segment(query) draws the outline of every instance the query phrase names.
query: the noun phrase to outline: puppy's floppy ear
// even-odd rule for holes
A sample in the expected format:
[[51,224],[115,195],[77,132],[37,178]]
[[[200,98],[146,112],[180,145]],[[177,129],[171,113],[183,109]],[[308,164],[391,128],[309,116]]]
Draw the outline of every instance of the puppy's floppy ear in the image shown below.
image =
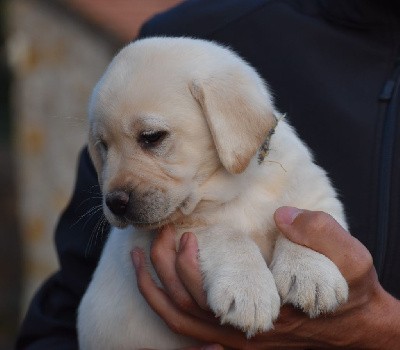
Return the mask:
[[253,69],[243,63],[229,68],[225,67],[221,70],[204,79],[200,78],[194,79],[190,84],[190,91],[201,106],[211,132],[221,162],[228,172],[237,174],[244,171],[271,129],[275,127],[276,122],[273,112],[271,98],[263,81]]

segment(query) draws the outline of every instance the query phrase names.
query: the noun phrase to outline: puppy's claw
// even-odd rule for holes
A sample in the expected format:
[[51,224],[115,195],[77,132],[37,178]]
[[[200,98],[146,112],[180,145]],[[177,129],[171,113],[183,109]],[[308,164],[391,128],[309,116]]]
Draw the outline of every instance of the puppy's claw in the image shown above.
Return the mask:
[[250,338],[257,333],[270,330],[273,326],[273,322],[278,317],[280,306],[280,298],[271,274],[269,270],[264,268],[262,273],[255,274],[246,278],[247,283],[239,282],[225,278],[223,282],[220,281],[210,284],[208,290],[208,298],[210,307],[220,318],[221,324],[230,324],[246,333],[247,338]]
[[338,307],[347,301],[348,295],[348,287],[347,283],[335,265],[326,257],[316,252],[309,252],[300,259],[294,261],[282,251],[282,254],[276,256],[271,266],[278,290],[284,304],[289,303],[301,309],[312,318],[320,316],[321,314],[335,311]]

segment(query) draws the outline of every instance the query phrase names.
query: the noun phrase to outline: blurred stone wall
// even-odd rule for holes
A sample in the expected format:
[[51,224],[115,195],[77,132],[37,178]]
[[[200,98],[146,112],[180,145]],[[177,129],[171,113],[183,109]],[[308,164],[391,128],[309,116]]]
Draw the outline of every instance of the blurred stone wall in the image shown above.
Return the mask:
[[59,7],[52,5],[51,1],[13,0],[9,2],[8,15],[8,36],[7,51],[13,75],[12,96],[12,112],[15,129],[14,143],[16,152],[17,186],[17,198],[24,256],[23,263],[24,284],[23,289],[23,313],[32,295],[45,278],[58,267],[53,242],[54,229],[58,216],[66,205],[72,192],[77,156],[86,139],[86,107],[91,90],[115,52],[116,44]]

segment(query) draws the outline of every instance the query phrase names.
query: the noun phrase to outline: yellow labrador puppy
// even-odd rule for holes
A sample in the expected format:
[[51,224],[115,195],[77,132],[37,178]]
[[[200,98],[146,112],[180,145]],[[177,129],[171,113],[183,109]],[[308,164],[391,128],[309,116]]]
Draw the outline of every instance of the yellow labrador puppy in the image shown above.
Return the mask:
[[158,228],[167,223],[174,223],[178,238],[185,231],[195,232],[199,243],[199,258],[209,305],[221,320],[243,330],[248,337],[271,328],[282,303],[290,303],[301,308],[312,317],[334,310],[348,298],[348,285],[333,263],[323,255],[290,242],[279,233],[274,225],[273,214],[278,207],[285,205],[328,212],[342,225],[346,227],[342,206],[324,171],[314,163],[310,152],[291,127],[275,109],[267,87],[256,71],[229,49],[207,41],[184,38],[150,38],[131,43],[116,56],[94,90],[89,107],[90,126],[89,149],[97,171],[104,199],[104,213],[114,227],[106,244],[99,264],[79,308],[78,325],[80,347],[84,349],[127,349],[144,348],[171,349],[196,343],[192,340],[173,334],[145,302],[137,288],[129,252],[137,245],[148,251]]

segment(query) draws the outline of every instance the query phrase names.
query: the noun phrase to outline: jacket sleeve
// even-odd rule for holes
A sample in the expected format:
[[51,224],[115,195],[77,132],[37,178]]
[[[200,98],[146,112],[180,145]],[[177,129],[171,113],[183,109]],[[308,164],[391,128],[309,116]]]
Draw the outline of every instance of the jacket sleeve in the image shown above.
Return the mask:
[[77,308],[90,280],[100,255],[103,244],[109,230],[109,226],[103,218],[101,203],[101,195],[96,173],[90,159],[87,149],[85,147],[80,155],[75,188],[70,202],[60,218],[55,234],[55,240],[60,266],[59,270],[44,283],[33,299],[20,329],[15,349],[27,349],[31,350],[48,349],[66,350],[78,349],[76,326],[76,320]]

